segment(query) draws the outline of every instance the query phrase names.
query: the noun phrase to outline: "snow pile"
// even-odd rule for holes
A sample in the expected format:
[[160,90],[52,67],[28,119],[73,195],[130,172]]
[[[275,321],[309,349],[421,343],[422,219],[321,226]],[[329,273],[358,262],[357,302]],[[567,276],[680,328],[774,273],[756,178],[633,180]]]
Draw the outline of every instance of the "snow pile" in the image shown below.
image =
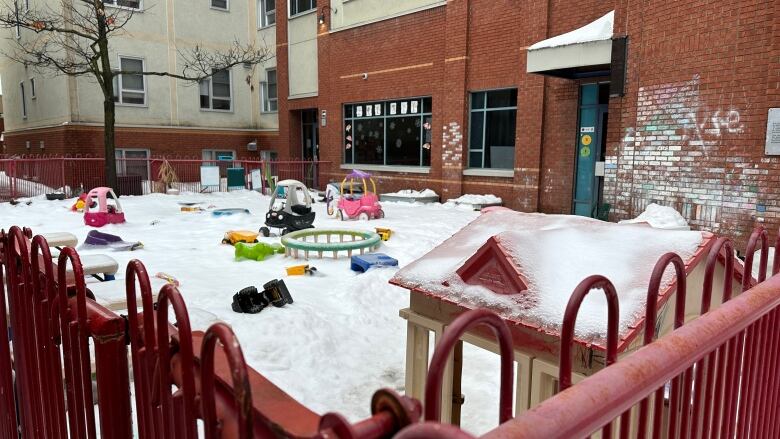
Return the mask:
[[[538,325],[555,334],[559,329],[566,305],[573,290],[581,280],[590,275],[598,274],[606,276],[615,284],[620,301],[620,331],[622,335],[643,314],[649,277],[658,258],[671,250],[687,261],[702,243],[701,232],[655,230],[649,227],[619,226],[587,218],[559,215],[528,214],[504,210],[486,213],[422,258],[399,272],[393,281],[407,287],[418,287],[475,307],[490,307],[506,317]],[[529,291],[521,295],[499,295],[481,286],[466,285],[455,272],[490,236],[497,236],[499,243],[511,256],[515,265],[530,280]],[[606,300],[603,293],[595,291],[588,295],[581,308],[576,329],[578,337],[598,342],[606,331]]]
[[500,204],[503,202],[501,198],[491,194],[480,195],[472,194],[466,194],[456,198],[447,200],[447,203],[462,204],[477,205]]
[[[41,195],[55,192],[55,189],[40,183],[29,180],[25,180],[20,178],[13,178],[13,182],[15,186],[17,194],[25,197]],[[0,190],[10,190],[12,183],[12,177],[10,177],[4,172],[0,172]]]
[[620,221],[619,224],[646,223],[655,228],[664,229],[689,230],[689,225],[681,214],[673,208],[652,203],[646,207],[644,212],[634,219]]
[[[753,258],[752,274],[754,278],[758,279],[760,267],[761,267],[761,248],[755,251]],[[770,246],[768,249],[767,270],[766,269],[767,278],[772,276],[772,271],[775,255],[775,248]]]
[[614,10],[600,18],[584,26],[564,34],[553,37],[536,43],[529,47],[528,50],[556,47],[574,44],[606,40],[611,39],[613,35],[614,17]]
[[394,197],[415,198],[421,198],[438,197],[439,195],[434,191],[430,189],[425,189],[421,191],[408,189],[402,190],[392,193],[384,193],[380,195],[390,196]]
[[[209,194],[187,193],[177,196],[158,194],[120,198],[128,222],[102,227],[101,231],[118,235],[129,241],[142,241],[145,248],[130,252],[109,252],[120,266],[116,281],[101,283],[88,279],[89,288],[107,304],[124,299],[124,269],[129,259],[140,258],[150,274],[164,272],[176,277],[190,313],[193,328],[202,330],[217,320],[229,323],[237,334],[248,364],[302,403],[318,413],[337,411],[353,422],[369,417],[372,392],[384,386],[403,392],[405,359],[406,323],[397,312],[409,305],[408,291],[388,284],[397,268],[382,268],[358,275],[351,271],[348,258],[313,260],[306,262],[318,268],[319,276],[286,277],[284,268],[305,262],[276,255],[264,261],[234,261],[233,247],[219,243],[227,230],[256,230],[263,225],[270,198],[251,191]],[[327,217],[324,202],[311,206],[316,213],[315,226],[319,228],[363,229],[377,227],[392,228],[393,236],[378,249],[396,259],[404,266],[419,258],[477,217],[477,212],[443,208],[440,204],[387,203],[384,207],[386,218],[370,221],[341,221]],[[0,203],[0,227],[27,225],[36,233],[70,231],[83,243],[90,228],[83,224],[83,215],[68,210],[75,200],[47,201],[43,197],[34,199],[31,205]],[[464,351],[466,366],[484,372],[464,375],[464,392],[479,396],[484,404],[464,412],[463,425],[476,434],[494,428],[497,417],[498,356],[479,349],[467,347]],[[239,289],[252,285],[260,287],[268,280],[283,278],[296,302],[283,308],[270,307],[255,315],[235,314],[230,307],[232,296]],[[204,208],[248,208],[252,214],[216,218],[208,213],[180,212],[180,201],[197,203]],[[157,291],[164,281],[152,277],[153,288]],[[279,242],[279,238],[259,238],[266,243]],[[92,250],[80,254],[106,253]]]

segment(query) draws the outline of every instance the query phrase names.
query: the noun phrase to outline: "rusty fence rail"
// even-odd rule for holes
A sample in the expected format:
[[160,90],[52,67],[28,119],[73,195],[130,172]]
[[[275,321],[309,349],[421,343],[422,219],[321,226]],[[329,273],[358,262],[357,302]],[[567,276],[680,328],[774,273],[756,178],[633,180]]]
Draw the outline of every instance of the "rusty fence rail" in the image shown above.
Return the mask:
[[[321,189],[319,175],[322,165],[328,163],[320,161],[290,160],[257,161],[251,160],[208,160],[177,158],[116,158],[118,178],[116,192],[120,195],[142,195],[157,192],[164,192],[169,188],[160,182],[159,174],[162,166],[167,162],[176,175],[176,180],[170,184],[170,188],[192,192],[224,192],[235,188],[228,187],[228,168],[242,168],[244,176],[242,186],[247,189],[257,189],[257,183],[264,189],[268,186],[268,178],[278,181],[292,179],[301,181],[309,187]],[[62,191],[68,197],[75,196],[79,191],[105,185],[104,159],[93,157],[26,157],[0,159],[0,202]],[[201,182],[201,170],[202,166],[215,166],[219,168],[220,180],[217,186],[204,187]],[[260,170],[260,179],[253,179],[252,171]]]

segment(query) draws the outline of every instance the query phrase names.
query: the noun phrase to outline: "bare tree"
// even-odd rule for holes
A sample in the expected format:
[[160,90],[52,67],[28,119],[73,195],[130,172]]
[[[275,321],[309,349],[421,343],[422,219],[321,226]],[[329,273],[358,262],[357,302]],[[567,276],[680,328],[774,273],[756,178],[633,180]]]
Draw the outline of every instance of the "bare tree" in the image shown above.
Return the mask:
[[4,4],[0,13],[0,28],[15,29],[17,36],[24,30],[33,32],[32,37],[12,38],[11,50],[3,54],[19,63],[41,70],[72,76],[91,76],[96,80],[103,94],[104,108],[105,182],[112,187],[116,187],[115,133],[115,102],[114,77],[124,74],[171,77],[192,82],[198,82],[211,77],[216,73],[240,64],[255,65],[269,59],[270,53],[266,46],[242,45],[235,39],[227,50],[217,51],[206,50],[201,46],[178,51],[180,71],[176,72],[154,71],[122,71],[121,66],[111,67],[109,45],[111,39],[129,33],[125,28],[139,10],[140,0],[116,0],[110,3],[113,7],[106,8],[103,0],[55,0],[56,8],[36,1],[36,6],[28,9],[21,4],[27,0],[14,0],[13,4]]

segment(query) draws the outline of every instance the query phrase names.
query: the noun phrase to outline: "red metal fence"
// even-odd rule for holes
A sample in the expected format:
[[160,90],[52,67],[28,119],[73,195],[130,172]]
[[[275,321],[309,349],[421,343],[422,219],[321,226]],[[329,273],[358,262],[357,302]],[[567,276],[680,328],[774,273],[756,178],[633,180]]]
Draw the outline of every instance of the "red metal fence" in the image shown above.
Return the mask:
[[[223,192],[228,190],[227,168],[241,168],[244,174],[243,187],[253,189],[252,171],[260,170],[260,183],[265,188],[267,176],[277,180],[293,179],[301,181],[309,187],[321,189],[319,178],[320,165],[326,162],[305,161],[201,160],[195,159],[133,158],[116,159],[118,178],[116,192],[121,195],[139,195],[167,191],[165,185],[160,183],[159,173],[164,161],[168,162],[176,175],[176,182],[171,184],[171,188],[194,192],[216,191]],[[54,192],[63,192],[68,198],[82,191],[105,185],[104,159],[89,157],[36,157],[32,158],[0,158],[0,202],[26,197],[36,196]],[[204,187],[201,183],[201,170],[202,166],[216,166],[220,168],[220,182],[218,186]]]
[[[678,276],[675,331],[653,342],[653,325],[648,325],[644,347],[618,361],[608,354],[611,365],[571,387],[571,349],[576,314],[583,297],[597,287],[607,295],[610,308],[608,345],[616,344],[617,296],[608,279],[595,275],[584,280],[571,296],[563,324],[559,382],[560,393],[518,417],[511,419],[512,381],[511,336],[505,322],[488,311],[477,310],[462,315],[448,327],[437,346],[429,370],[424,423],[420,423],[422,404],[388,390],[378,390],[371,403],[372,417],[354,424],[337,414],[316,415],[246,365],[237,341],[227,325],[215,324],[204,333],[191,330],[186,305],[177,288],[167,285],[154,300],[146,269],[139,260],[127,265],[125,290],[130,311],[125,319],[90,300],[77,251],[66,247],[54,263],[45,238],[15,227],[0,236],[0,274],[6,278],[0,286],[0,324],[10,329],[0,332],[0,438],[96,438],[131,438],[135,424],[140,438],[199,438],[199,421],[207,438],[291,437],[314,438],[465,438],[473,437],[459,428],[436,423],[442,372],[456,340],[476,325],[487,324],[495,333],[502,351],[499,426],[484,438],[583,438],[601,430],[600,437],[780,438],[780,329],[780,257],[775,258],[768,281],[767,232],[758,228],[749,239],[743,272],[735,262],[731,242],[721,237],[707,258],[701,316],[683,326],[686,285],[681,258],[667,253],[657,262],[648,289],[648,304],[654,304],[665,268],[672,264]],[[721,259],[726,271],[721,307],[709,312],[714,266]],[[741,279],[743,293],[731,299],[731,272]],[[760,245],[759,275],[752,277],[753,254]],[[776,256],[780,250],[780,235],[775,242]],[[137,410],[129,410],[134,395]],[[169,308],[176,324],[169,323]],[[134,392],[130,392],[131,369]]]
[[[617,329],[617,303],[614,288],[606,278],[595,276],[583,280],[572,295],[564,317],[559,375],[560,393],[514,419],[502,423],[483,438],[508,438],[569,439],[589,437],[600,430],[601,437],[640,438],[775,438],[780,437],[780,311],[780,233],[775,242],[775,258],[772,268],[768,266],[768,240],[766,231],[760,228],[753,232],[748,242],[743,272],[735,274],[742,279],[742,294],[731,299],[731,283],[735,268],[733,247],[729,239],[719,238],[709,254],[705,269],[701,308],[702,316],[684,326],[686,285],[684,262],[673,252],[662,256],[656,265],[648,289],[647,321],[655,321],[655,303],[662,277],[669,264],[675,268],[677,279],[674,331],[653,342],[654,326],[647,324],[644,347],[616,362],[614,351]],[[572,336],[578,308],[584,296],[596,287],[607,293],[611,316],[608,323],[608,367],[571,387],[572,364],[571,359]],[[474,438],[461,430],[431,421],[404,429],[398,438]],[[458,337],[460,329],[477,322],[477,316],[464,314],[445,331],[434,355],[434,359],[451,348],[445,342]],[[709,313],[715,264],[720,258],[726,270],[722,296],[723,305]],[[435,383],[445,364],[432,361],[428,376]],[[758,276],[753,278],[753,256],[760,247]],[[511,396],[511,387],[505,388],[502,379],[501,400]],[[502,343],[501,330],[494,329]],[[765,280],[769,270],[775,277]]]

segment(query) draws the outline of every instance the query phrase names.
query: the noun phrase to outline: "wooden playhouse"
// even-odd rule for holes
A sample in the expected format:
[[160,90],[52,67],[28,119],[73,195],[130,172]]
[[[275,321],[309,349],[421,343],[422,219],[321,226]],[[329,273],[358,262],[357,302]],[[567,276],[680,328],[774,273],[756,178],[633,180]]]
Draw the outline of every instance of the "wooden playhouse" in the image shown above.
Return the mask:
[[[648,282],[656,261],[667,252],[677,253],[684,261],[687,278],[686,321],[696,318],[700,313],[705,261],[717,238],[712,233],[704,232],[655,229],[646,224],[614,224],[583,217],[523,213],[503,209],[486,212],[433,250],[398,272],[389,282],[410,290],[410,307],[399,312],[407,321],[406,393],[417,398],[422,398],[429,354],[430,332],[437,341],[447,325],[459,315],[471,309],[488,308],[498,313],[511,327],[517,365],[516,414],[533,406],[556,393],[560,347],[560,326],[565,305],[577,283],[591,274],[605,275],[616,285],[621,311],[618,352],[621,357],[641,347],[645,323],[645,304]],[[574,349],[574,382],[603,368],[605,363],[606,304],[603,294],[594,291],[587,297],[578,317]],[[447,366],[442,396],[442,420],[459,422],[459,406],[451,401],[460,399],[461,350],[457,348],[454,357]],[[663,280],[656,305],[658,312],[654,324],[657,337],[673,330],[676,284],[673,268],[669,266]],[[464,341],[498,353],[498,347],[491,332],[478,330],[463,337]],[[720,305],[725,271],[722,258],[718,258],[713,279],[712,309]],[[731,295],[738,295],[740,283],[735,277]]]

